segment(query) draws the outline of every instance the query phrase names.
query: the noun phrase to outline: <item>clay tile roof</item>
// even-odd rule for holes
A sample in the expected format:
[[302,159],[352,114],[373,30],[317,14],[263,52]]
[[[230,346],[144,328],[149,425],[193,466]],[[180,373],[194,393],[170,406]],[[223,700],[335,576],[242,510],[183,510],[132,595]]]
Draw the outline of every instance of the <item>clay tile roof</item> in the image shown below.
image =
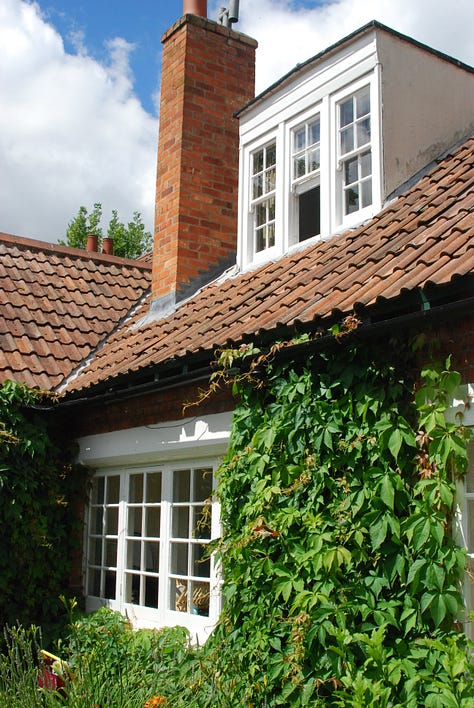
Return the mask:
[[85,359],[106,335],[110,333],[129,312],[141,294],[150,287],[151,263],[119,258],[0,233],[0,381],[11,379],[42,388],[54,388],[81,362]]
[[457,277],[474,273],[474,137],[442,159],[434,169],[388,205],[372,220],[356,229],[309,246],[259,268],[208,285],[170,315],[155,321],[147,321],[149,301],[110,336],[91,361],[64,389],[70,392],[77,392],[141,370],[202,352],[211,352],[217,347],[234,345],[281,327],[290,328],[299,323],[309,326],[326,319],[351,313],[358,306],[370,307],[418,289],[449,284]]

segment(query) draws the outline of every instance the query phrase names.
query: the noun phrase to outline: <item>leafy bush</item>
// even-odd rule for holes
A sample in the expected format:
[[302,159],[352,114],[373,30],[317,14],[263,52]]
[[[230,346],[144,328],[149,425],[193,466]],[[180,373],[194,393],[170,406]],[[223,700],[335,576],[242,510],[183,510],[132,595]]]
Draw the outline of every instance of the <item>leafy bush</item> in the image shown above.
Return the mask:
[[[271,362],[261,355],[234,377],[234,390],[240,401],[235,414],[230,450],[218,476],[224,534],[219,548],[224,572],[224,609],[217,628],[202,652],[200,664],[192,682],[177,692],[177,705],[198,706],[469,706],[474,702],[473,676],[465,636],[453,628],[462,604],[460,585],[466,556],[453,540],[451,524],[456,477],[466,469],[466,431],[445,422],[444,413],[448,399],[461,378],[448,368],[425,368],[421,385],[407,374],[409,353],[393,348],[401,363],[363,348],[339,347],[328,353],[313,354],[304,365]],[[239,353],[226,354],[228,364],[235,368]]]
[[51,404],[50,395],[37,389],[32,390],[24,385],[8,381],[0,387],[0,517],[2,532],[2,544],[0,554],[0,623],[14,625],[17,621],[26,626],[32,623],[40,625],[45,629],[56,622],[61,614],[59,595],[68,589],[71,549],[78,545],[78,521],[74,503],[84,497],[86,474],[78,474],[71,462],[71,451],[55,439],[42,411],[37,409]]

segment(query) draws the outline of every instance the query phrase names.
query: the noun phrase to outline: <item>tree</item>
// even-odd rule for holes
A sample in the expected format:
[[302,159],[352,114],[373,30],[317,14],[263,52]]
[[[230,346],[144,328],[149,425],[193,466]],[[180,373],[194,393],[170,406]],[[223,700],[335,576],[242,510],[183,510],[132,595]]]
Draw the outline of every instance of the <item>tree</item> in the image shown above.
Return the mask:
[[[132,220],[126,226],[119,219],[117,210],[113,209],[106,236],[114,240],[114,255],[134,259],[151,250],[152,244],[152,238],[151,233],[145,230],[145,226],[142,221],[140,212],[134,211]],[[99,248],[102,244],[103,231],[100,225],[102,217],[102,203],[96,202],[90,215],[85,206],[80,206],[78,213],[69,223],[66,233],[66,240],[59,240],[59,244],[79,248],[85,248],[88,234],[92,233],[98,236]]]

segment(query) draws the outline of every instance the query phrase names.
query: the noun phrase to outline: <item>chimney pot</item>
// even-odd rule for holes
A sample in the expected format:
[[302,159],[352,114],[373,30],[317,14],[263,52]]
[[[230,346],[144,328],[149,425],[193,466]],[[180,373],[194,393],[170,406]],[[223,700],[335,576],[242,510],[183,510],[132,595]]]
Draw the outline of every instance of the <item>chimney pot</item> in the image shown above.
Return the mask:
[[92,233],[87,235],[86,250],[88,252],[98,252],[98,238],[97,234],[92,234]]
[[183,0],[183,14],[191,14],[207,18],[207,0]]
[[102,253],[108,255],[113,255],[114,253],[114,242],[113,238],[109,237],[104,237],[102,243]]

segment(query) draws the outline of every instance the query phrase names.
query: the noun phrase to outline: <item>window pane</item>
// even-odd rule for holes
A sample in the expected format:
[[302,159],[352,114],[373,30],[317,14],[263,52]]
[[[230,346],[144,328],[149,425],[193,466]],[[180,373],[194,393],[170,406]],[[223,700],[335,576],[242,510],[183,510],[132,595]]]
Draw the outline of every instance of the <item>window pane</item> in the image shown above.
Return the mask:
[[276,173],[275,168],[272,168],[266,172],[265,189],[265,193],[271,192],[275,189],[276,179]]
[[192,575],[197,577],[201,577],[210,578],[210,559],[208,556],[206,559],[206,550],[204,546],[200,544],[194,544],[192,547]]
[[269,248],[274,246],[275,244],[275,228],[274,224],[270,224],[267,228],[267,247]]
[[367,177],[371,175],[371,152],[367,152],[360,156],[361,178]]
[[468,445],[468,470],[466,476],[466,491],[469,493],[474,492],[474,440],[471,440]]
[[102,538],[91,538],[89,544],[89,564],[98,565],[102,565]]
[[340,126],[342,127],[348,125],[353,122],[354,118],[353,107],[353,99],[352,97],[340,104]]
[[303,241],[313,236],[320,234],[320,187],[318,186],[299,195],[298,202],[299,230],[299,242]]
[[268,205],[268,220],[271,221],[275,219],[275,198],[270,198],[267,203]]
[[108,599],[116,599],[116,572],[109,570],[105,572],[105,588],[104,597]]
[[149,503],[157,503],[161,502],[161,484],[162,476],[160,472],[156,472],[147,475],[147,488],[146,501]]
[[145,529],[145,535],[148,537],[155,537],[160,538],[161,508],[153,507],[155,508],[149,508],[145,510],[145,516],[146,520]]
[[146,576],[145,581],[145,606],[154,608],[158,608],[159,603],[158,594],[158,578]]
[[253,154],[253,162],[252,173],[254,175],[263,170],[264,162],[263,163],[264,157],[264,152],[262,148]]
[[306,137],[306,131],[304,126],[294,131],[294,151],[299,151],[305,147],[306,140],[305,135]]
[[191,590],[191,594],[192,598],[191,603],[191,613],[204,616],[209,616],[209,584],[201,582],[190,582]]
[[358,158],[354,158],[356,159],[347,160],[344,166],[345,184],[348,185],[357,182],[358,178]]
[[95,477],[92,482],[91,499],[91,504],[95,505],[96,504],[104,504],[104,490],[105,482],[104,477]]
[[106,535],[118,535],[118,507],[106,508]]
[[266,247],[265,232],[263,227],[256,232],[256,251],[259,252],[265,249]]
[[159,569],[159,542],[148,542],[150,541],[144,543],[145,547],[144,549],[145,555],[145,570],[150,572],[154,572],[158,573]]
[[183,580],[171,579],[170,582],[170,609],[182,612],[188,612],[188,582]]
[[178,543],[171,543],[171,563],[170,565],[172,574],[184,575],[188,575],[188,544]]
[[471,553],[474,552],[474,499],[467,499],[468,522],[469,526],[468,531],[468,548]]
[[186,502],[190,501],[190,470],[175,470],[173,476],[173,501],[178,502]]
[[370,90],[368,87],[357,94],[356,98],[357,106],[357,118],[359,118],[369,114],[370,112]]
[[372,205],[372,179],[367,179],[366,181],[362,182],[361,187],[361,192],[362,208]]
[[205,501],[211,498],[212,494],[212,483],[213,475],[212,468],[204,468],[202,469],[196,469],[194,473],[193,496],[193,501]]
[[99,570],[95,569],[90,571],[89,576],[88,590],[88,594],[96,597],[100,597],[100,587],[101,571]]
[[139,570],[141,569],[141,541],[139,540],[133,541],[128,539],[127,544],[127,562],[126,564],[128,569]]
[[107,498],[106,503],[111,504],[119,504],[120,481],[120,477],[117,475],[107,477]]
[[354,130],[352,126],[341,131],[341,153],[346,154],[354,149]]
[[261,226],[266,223],[267,219],[266,201],[262,203],[258,205],[257,204],[256,213],[256,224],[257,226]]
[[309,125],[309,144],[312,145],[320,142],[320,125],[319,120]]
[[276,143],[273,143],[267,147],[266,150],[266,167],[272,166],[276,164]]
[[133,574],[126,574],[125,583],[125,602],[136,604],[140,604],[140,576]]
[[106,559],[105,564],[108,566],[117,566],[117,540],[106,540]]
[[202,539],[210,539],[211,531],[211,505],[206,505],[193,508],[193,530],[192,537]]
[[99,508],[91,510],[91,528],[90,532],[93,534],[101,534],[103,531],[103,525],[104,513],[103,506]]
[[347,189],[345,193],[345,213],[348,214],[355,212],[359,209],[359,199],[358,188],[350,187],[352,188]]
[[309,153],[309,171],[312,172],[319,169],[320,165],[320,152],[319,148],[314,150]]
[[357,123],[357,146],[360,147],[370,142],[371,135],[370,134],[370,117]]
[[294,179],[298,178],[302,176],[306,173],[306,163],[304,155],[303,157],[299,157],[295,158],[294,163]]
[[129,502],[132,503],[143,502],[143,474],[134,474],[130,475],[129,486]]
[[172,510],[172,534],[174,538],[189,538],[189,506],[183,507],[174,507]]
[[258,175],[252,179],[253,188],[252,189],[252,197],[253,199],[258,198],[258,197],[263,195],[263,177],[262,175]]
[[141,536],[142,532],[142,507],[129,507],[128,512],[128,535],[133,536]]

